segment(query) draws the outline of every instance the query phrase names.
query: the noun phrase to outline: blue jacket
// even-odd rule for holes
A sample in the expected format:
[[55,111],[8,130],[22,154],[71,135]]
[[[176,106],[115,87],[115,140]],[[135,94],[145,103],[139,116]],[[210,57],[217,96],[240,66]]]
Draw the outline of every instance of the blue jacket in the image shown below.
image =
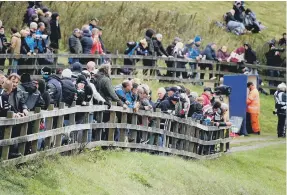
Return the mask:
[[195,59],[199,56],[201,52],[200,53],[200,48],[198,47],[193,43],[191,47],[187,48],[188,56],[187,54],[188,58]]
[[115,91],[118,96],[123,102],[128,101],[131,103],[127,106],[130,108],[134,108],[135,99],[133,95],[132,96],[132,92],[125,92],[123,88],[121,87],[116,87]]
[[31,36],[27,36],[25,39],[26,42],[30,49],[30,52],[34,52],[34,50],[36,47],[37,46],[35,41],[33,37]]
[[211,45],[207,45],[205,49],[202,53],[202,55],[206,55],[206,60],[216,60],[216,53],[211,47]]
[[91,50],[93,45],[93,41],[91,35],[91,34],[88,30],[87,32],[85,31],[83,32],[83,36],[81,40],[81,41],[83,52],[83,54],[91,54]]
[[[34,40],[36,41],[36,45],[39,51],[39,53],[45,53],[46,51],[47,39],[45,40],[41,38]],[[42,32],[39,30],[37,30],[36,33],[36,35],[44,35],[43,32]]]

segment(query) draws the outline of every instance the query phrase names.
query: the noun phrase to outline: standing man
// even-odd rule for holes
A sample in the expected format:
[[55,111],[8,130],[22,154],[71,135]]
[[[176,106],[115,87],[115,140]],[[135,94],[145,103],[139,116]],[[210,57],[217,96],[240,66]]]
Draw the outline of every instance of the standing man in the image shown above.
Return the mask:
[[282,137],[285,138],[286,136],[286,107],[287,109],[286,100],[286,84],[284,83],[282,83],[278,85],[277,90],[274,94],[275,103],[275,107],[276,109],[275,114],[276,112],[278,117],[278,121],[277,130],[278,138]]
[[247,107],[246,124],[247,132],[250,133],[254,133],[260,135],[259,115],[260,109],[260,99],[258,90],[256,88],[252,82],[248,82],[247,85],[248,90],[249,88],[249,92],[247,100]]

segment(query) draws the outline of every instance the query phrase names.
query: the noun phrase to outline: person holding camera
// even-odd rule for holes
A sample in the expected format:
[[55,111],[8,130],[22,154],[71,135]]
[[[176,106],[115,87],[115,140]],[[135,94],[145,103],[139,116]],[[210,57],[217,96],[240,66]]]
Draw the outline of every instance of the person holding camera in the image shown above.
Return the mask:
[[275,104],[275,111],[272,113],[277,114],[278,118],[277,130],[278,138],[282,137],[285,138],[286,136],[286,107],[287,109],[286,100],[286,84],[284,83],[282,83],[278,85],[277,90],[274,94]]

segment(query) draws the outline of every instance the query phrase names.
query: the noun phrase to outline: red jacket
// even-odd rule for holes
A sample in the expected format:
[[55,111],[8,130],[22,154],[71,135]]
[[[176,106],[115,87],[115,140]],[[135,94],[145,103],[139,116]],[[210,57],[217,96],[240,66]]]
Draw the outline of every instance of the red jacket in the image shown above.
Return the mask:
[[211,105],[211,102],[208,96],[204,93],[200,96],[204,99],[203,102],[203,107],[207,105]]
[[97,54],[102,54],[103,52],[102,46],[100,42],[101,41],[95,41],[93,38],[93,45],[91,50],[91,54],[96,54],[97,51]]

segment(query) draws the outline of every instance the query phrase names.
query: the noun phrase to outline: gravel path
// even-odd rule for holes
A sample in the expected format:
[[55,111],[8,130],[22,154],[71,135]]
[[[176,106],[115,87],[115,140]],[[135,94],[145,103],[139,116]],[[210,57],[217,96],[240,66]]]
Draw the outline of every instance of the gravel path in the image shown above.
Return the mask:
[[267,147],[269,146],[282,144],[286,144],[286,140],[280,140],[276,141],[268,142],[261,143],[254,145],[249,146],[245,146],[231,147],[231,149],[226,153],[232,153],[244,151],[255,150],[261,148]]

